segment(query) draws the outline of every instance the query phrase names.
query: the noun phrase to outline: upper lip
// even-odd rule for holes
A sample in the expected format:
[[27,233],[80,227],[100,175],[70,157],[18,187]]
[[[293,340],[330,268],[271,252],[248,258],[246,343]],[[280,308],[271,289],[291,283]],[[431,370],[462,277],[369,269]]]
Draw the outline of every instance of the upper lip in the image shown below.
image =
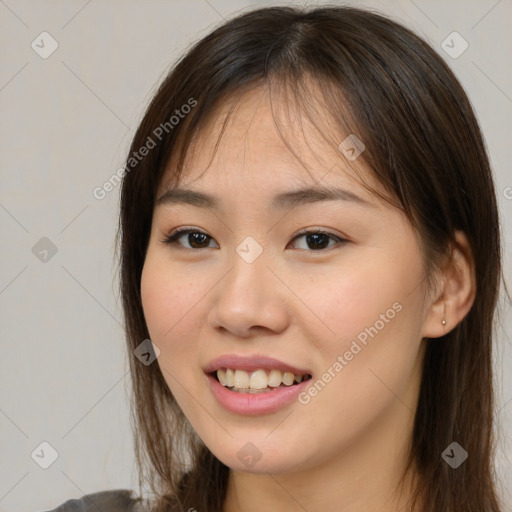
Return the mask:
[[300,368],[283,362],[277,359],[261,355],[244,356],[233,354],[226,354],[210,361],[204,368],[205,373],[211,373],[221,368],[225,368],[238,369],[248,371],[254,371],[260,369],[276,369],[285,372],[290,372],[298,376],[307,374],[311,375],[310,370]]

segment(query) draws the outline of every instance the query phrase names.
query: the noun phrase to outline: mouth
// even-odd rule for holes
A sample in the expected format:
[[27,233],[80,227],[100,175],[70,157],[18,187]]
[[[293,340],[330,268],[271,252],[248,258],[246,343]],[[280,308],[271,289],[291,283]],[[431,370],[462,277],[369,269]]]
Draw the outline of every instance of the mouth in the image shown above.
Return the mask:
[[291,405],[304,390],[311,385],[313,373],[309,368],[296,366],[290,363],[262,354],[241,354],[231,353],[220,356],[210,361],[202,368],[212,393],[220,405],[232,413],[247,415],[269,414]]
[[[211,393],[220,405],[226,410],[232,413],[249,416],[259,416],[267,414],[272,414],[286,407],[292,406],[311,384],[312,374],[291,367],[275,360],[269,363],[269,359],[265,359],[268,364],[275,367],[271,369],[252,364],[246,361],[245,369],[224,366],[219,367],[218,362],[209,365],[205,372]],[[233,366],[233,359],[229,359],[228,365]],[[259,363],[264,363],[260,358]]]

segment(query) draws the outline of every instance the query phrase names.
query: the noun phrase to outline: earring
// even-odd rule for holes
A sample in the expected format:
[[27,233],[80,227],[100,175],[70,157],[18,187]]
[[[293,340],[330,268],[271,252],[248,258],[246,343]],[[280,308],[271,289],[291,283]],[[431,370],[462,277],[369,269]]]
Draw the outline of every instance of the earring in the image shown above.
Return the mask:
[[442,323],[443,326],[446,326],[446,319],[445,321],[446,313],[446,303],[444,303],[444,317],[441,323]]
[[442,323],[443,326],[447,325],[446,324],[446,320],[443,319],[441,323]]

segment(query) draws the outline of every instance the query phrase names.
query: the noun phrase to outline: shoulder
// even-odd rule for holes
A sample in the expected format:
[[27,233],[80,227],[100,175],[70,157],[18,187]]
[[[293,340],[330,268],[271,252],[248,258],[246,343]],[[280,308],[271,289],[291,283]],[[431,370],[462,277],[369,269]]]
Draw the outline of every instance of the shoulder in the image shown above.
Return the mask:
[[135,498],[130,490],[110,490],[86,495],[79,499],[72,499],[67,501],[58,507],[46,512],[139,512],[150,512],[143,509],[140,498]]

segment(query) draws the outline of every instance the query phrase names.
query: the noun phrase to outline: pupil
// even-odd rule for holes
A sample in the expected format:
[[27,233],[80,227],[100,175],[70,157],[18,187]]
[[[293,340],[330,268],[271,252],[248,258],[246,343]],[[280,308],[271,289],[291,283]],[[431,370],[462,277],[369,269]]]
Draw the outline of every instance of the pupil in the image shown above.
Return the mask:
[[317,243],[318,241],[318,237],[323,238],[325,243],[326,241],[328,244],[328,238],[325,234],[320,233],[316,234],[313,234],[307,235],[308,243],[309,246],[309,241],[313,238],[315,241],[313,245],[316,245],[316,248],[322,248],[326,246],[324,242],[324,244],[320,243],[320,247]]
[[191,240],[194,240],[194,237],[199,237],[199,241],[200,240],[202,236],[202,242],[200,241],[199,242],[200,247],[206,240],[208,237],[209,236],[202,233],[192,233],[190,234],[189,235],[189,242],[192,247],[196,247],[198,245],[194,242],[191,242]]

